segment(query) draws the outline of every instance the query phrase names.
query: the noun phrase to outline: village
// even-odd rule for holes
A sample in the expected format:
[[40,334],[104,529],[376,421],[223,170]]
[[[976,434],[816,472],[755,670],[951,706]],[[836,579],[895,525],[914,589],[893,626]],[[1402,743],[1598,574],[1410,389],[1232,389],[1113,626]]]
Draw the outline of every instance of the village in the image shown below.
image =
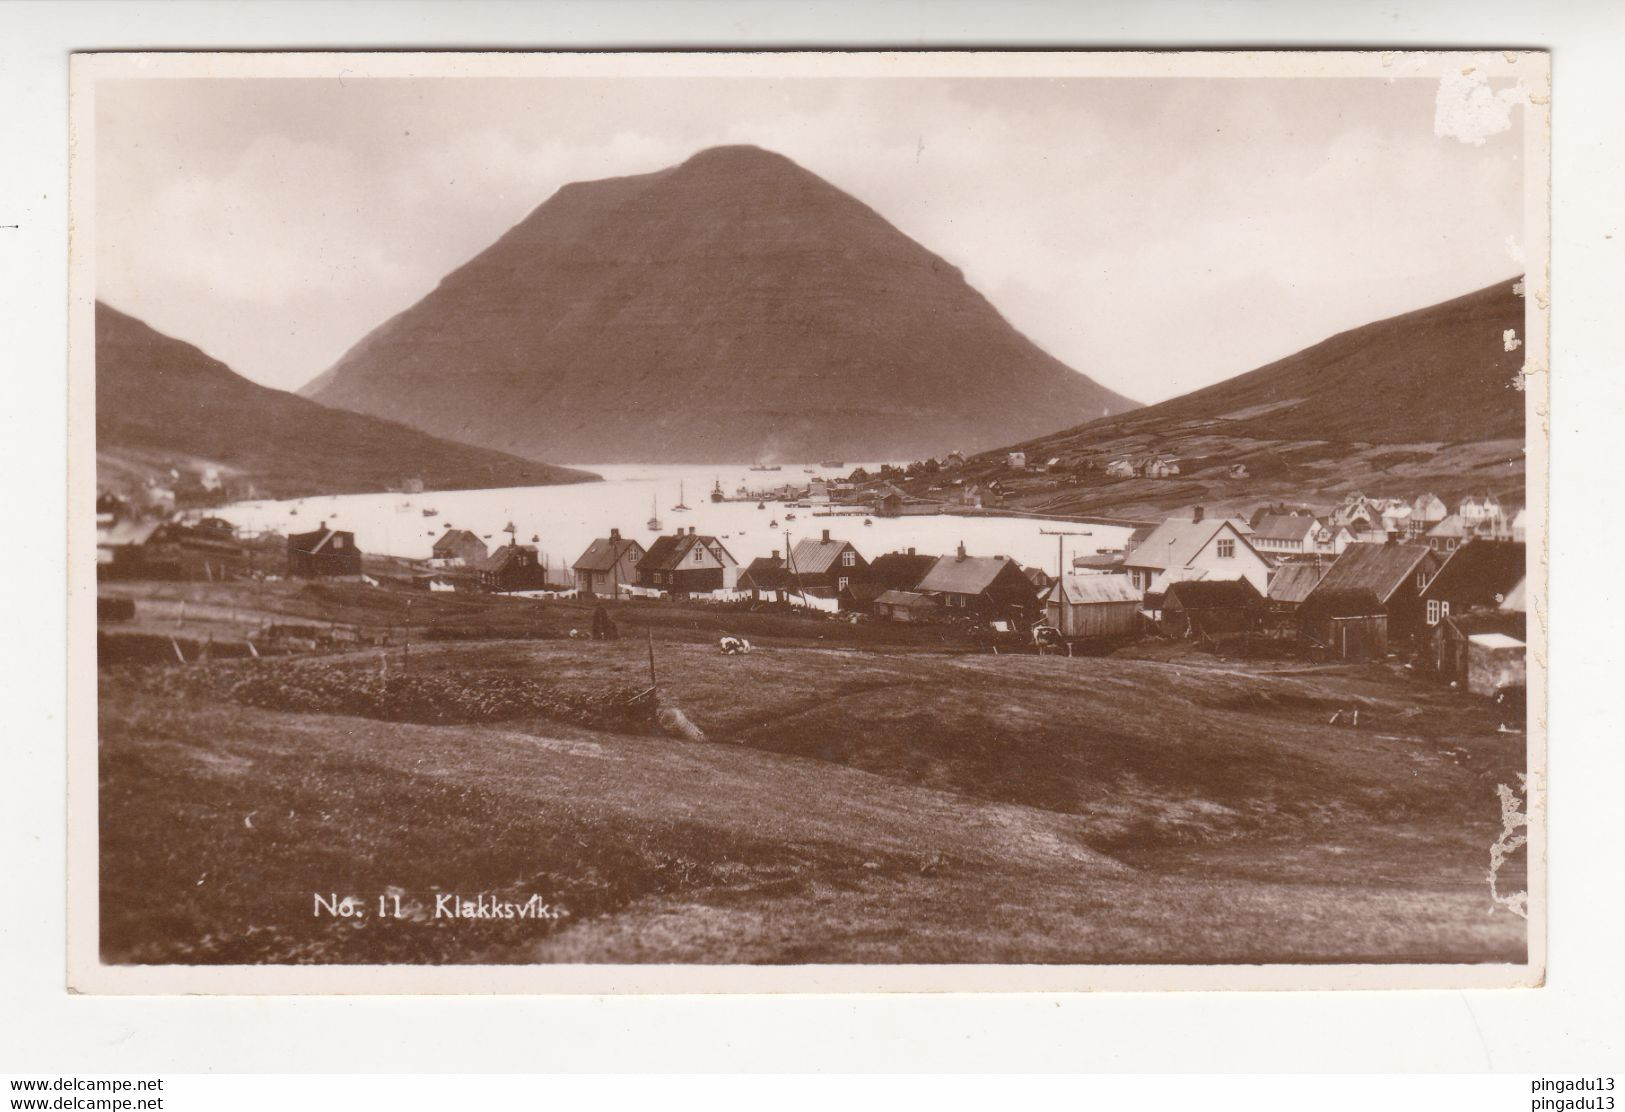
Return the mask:
[[[1146,638],[1185,641],[1214,654],[1347,660],[1400,659],[1445,684],[1504,701],[1520,693],[1525,679],[1525,509],[1504,507],[1494,494],[1466,497],[1452,507],[1430,492],[1406,499],[1355,494],[1320,512],[1306,505],[1264,504],[1246,516],[1209,514],[1199,505],[1156,522],[1135,522],[1123,545],[1074,556],[1052,570],[985,552],[864,551],[852,536],[832,527],[741,564],[723,538],[680,527],[645,543],[612,526],[564,567],[550,567],[510,523],[505,543],[447,525],[418,560],[363,554],[352,533],[326,521],[310,531],[248,535],[206,510],[175,511],[167,521],[151,517],[109,493],[98,504],[98,572],[104,583],[348,581],[381,591],[504,598],[538,607],[563,600],[611,603],[622,616],[650,604],[750,613],[796,614],[837,627],[818,636],[840,641],[839,625],[902,624],[936,631],[942,644],[1038,654],[1099,655]],[[820,517],[942,512],[943,507],[906,498],[889,476],[859,472],[846,479],[734,492],[734,499],[774,498]],[[135,617],[141,592],[126,590],[99,610],[111,637]],[[254,656],[279,646],[249,643],[287,624],[266,620],[242,639]],[[591,636],[603,636],[616,626],[607,613],[592,615]],[[710,499],[728,499],[718,484]],[[174,659],[188,659],[177,641]]]

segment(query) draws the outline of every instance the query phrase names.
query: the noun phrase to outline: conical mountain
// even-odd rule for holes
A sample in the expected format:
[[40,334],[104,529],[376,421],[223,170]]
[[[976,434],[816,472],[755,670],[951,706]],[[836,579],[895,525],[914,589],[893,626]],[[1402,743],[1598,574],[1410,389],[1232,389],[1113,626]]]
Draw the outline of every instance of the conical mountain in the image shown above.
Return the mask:
[[718,461],[906,458],[987,447],[1134,407],[1041,350],[1017,331],[949,264],[904,235],[867,206],[781,155],[744,146],[704,150],[678,166],[650,174],[567,185],[415,305],[376,329],[302,392],[322,402],[398,420],[444,436],[529,456],[586,461]]

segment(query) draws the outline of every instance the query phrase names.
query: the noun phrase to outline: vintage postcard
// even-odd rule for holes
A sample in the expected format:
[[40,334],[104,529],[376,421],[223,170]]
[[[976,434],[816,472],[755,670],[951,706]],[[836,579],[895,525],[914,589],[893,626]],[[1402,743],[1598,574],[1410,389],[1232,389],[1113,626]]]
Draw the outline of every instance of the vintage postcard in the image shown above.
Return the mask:
[[90,54],[72,60],[70,983],[83,993],[666,992],[1538,986],[1545,970],[1544,833],[1549,57],[1512,53]]

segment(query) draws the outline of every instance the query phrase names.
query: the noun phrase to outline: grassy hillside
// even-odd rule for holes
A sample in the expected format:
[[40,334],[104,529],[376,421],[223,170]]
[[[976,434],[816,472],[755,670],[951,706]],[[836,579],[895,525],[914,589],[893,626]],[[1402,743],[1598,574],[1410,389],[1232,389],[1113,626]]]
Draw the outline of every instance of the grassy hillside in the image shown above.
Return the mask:
[[[275,708],[277,685],[373,683],[379,654],[102,674],[103,953],[112,961],[398,961],[1107,962],[1520,960],[1524,922],[1490,905],[1484,871],[1499,825],[1495,788],[1522,768],[1523,747],[1479,701],[1373,666],[1323,668],[1307,674],[1216,661],[876,653],[776,647],[725,659],[711,646],[661,640],[656,651],[663,689],[710,737],[703,743],[586,727],[566,713],[433,726]],[[413,647],[413,672],[477,687],[520,676],[570,698],[642,683],[649,648],[631,637],[618,642],[531,641]],[[436,892],[525,900],[533,892],[568,914],[542,922],[437,920]],[[401,897],[404,918],[331,919],[312,915],[312,892]],[[1327,725],[1330,708],[1361,707],[1361,729]]]
[[[1005,448],[972,459],[964,466],[906,483],[911,492],[930,498],[953,482],[1000,483],[1010,507],[1047,512],[1152,518],[1194,504],[1243,513],[1264,502],[1331,504],[1352,491],[1411,496],[1430,490],[1451,502],[1468,494],[1496,493],[1506,505],[1524,503],[1524,394],[1520,388],[1525,349],[1506,350],[1505,332],[1525,335],[1524,301],[1511,280],[1448,302],[1345,332],[1286,359],[1188,395],[1013,445],[1034,462],[1060,461],[1048,474],[1024,474],[1005,468]],[[1119,478],[1105,474],[1109,463],[1156,455],[1176,461],[1181,472],[1173,479]]]
[[420,476],[430,490],[499,487],[585,481],[596,476],[434,437],[398,424],[327,407],[289,393],[254,384],[200,351],[100,302],[96,314],[96,427],[99,470],[106,485],[125,490],[172,467],[190,472],[212,463],[265,496],[285,497],[395,489],[406,477]]
[[1522,438],[1525,412],[1516,382],[1526,354],[1522,347],[1507,351],[1503,335],[1510,329],[1521,340],[1525,334],[1525,298],[1514,290],[1522,281],[1510,279],[1465,296],[1344,332],[1289,357],[1190,394],[1089,425],[1074,432],[1146,430],[1198,421],[1219,423],[1228,435],[1279,440],[1317,440],[1356,443],[1458,442]]

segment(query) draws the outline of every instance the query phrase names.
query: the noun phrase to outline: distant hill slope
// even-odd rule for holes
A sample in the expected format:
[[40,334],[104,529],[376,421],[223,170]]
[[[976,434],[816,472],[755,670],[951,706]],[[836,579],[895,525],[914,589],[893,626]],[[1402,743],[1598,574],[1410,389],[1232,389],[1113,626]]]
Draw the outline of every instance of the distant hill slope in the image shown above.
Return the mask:
[[129,473],[175,461],[209,461],[238,474],[265,496],[376,491],[397,487],[405,477],[420,476],[431,490],[547,484],[591,480],[596,476],[440,439],[401,425],[329,407],[251,382],[193,346],[156,331],[141,321],[98,301],[96,308],[96,426],[98,457],[104,470]]
[[[1000,480],[1006,506],[1058,513],[1101,513],[1155,518],[1167,510],[1203,503],[1211,509],[1249,508],[1265,501],[1326,502],[1358,489],[1374,495],[1416,495],[1430,489],[1446,499],[1491,491],[1512,504],[1522,504],[1524,485],[1525,396],[1516,386],[1525,358],[1525,303],[1510,279],[1462,297],[1350,330],[1264,367],[1178,398],[1014,444],[1034,462],[1059,461],[1043,475],[1013,472],[1004,466],[1004,448],[972,459],[952,477],[964,482]],[[1140,461],[1155,455],[1176,462],[1180,473],[1171,478],[1117,477],[1104,471],[1115,460]],[[945,485],[943,476],[910,484],[917,494]],[[1506,351],[1505,333],[1511,329],[1521,344]]]
[[[1524,298],[1513,291],[1518,280],[1510,279],[1465,296],[1343,332],[1289,357],[1190,394],[1086,426],[1087,430],[1132,429],[1145,431],[1191,421],[1223,422],[1226,433],[1239,436],[1375,443],[1482,440],[1521,437],[1524,431],[1523,395],[1512,386],[1524,362]],[[1507,352],[1503,333],[1513,329],[1521,345]]]
[[913,458],[953,449],[977,450],[1136,405],[1061,364],[1020,334],[949,264],[904,235],[867,206],[782,156],[750,146],[706,149],[676,167],[644,175],[567,185],[421,301],[376,329],[300,393],[322,402],[409,423],[435,433],[560,460],[677,462]]

